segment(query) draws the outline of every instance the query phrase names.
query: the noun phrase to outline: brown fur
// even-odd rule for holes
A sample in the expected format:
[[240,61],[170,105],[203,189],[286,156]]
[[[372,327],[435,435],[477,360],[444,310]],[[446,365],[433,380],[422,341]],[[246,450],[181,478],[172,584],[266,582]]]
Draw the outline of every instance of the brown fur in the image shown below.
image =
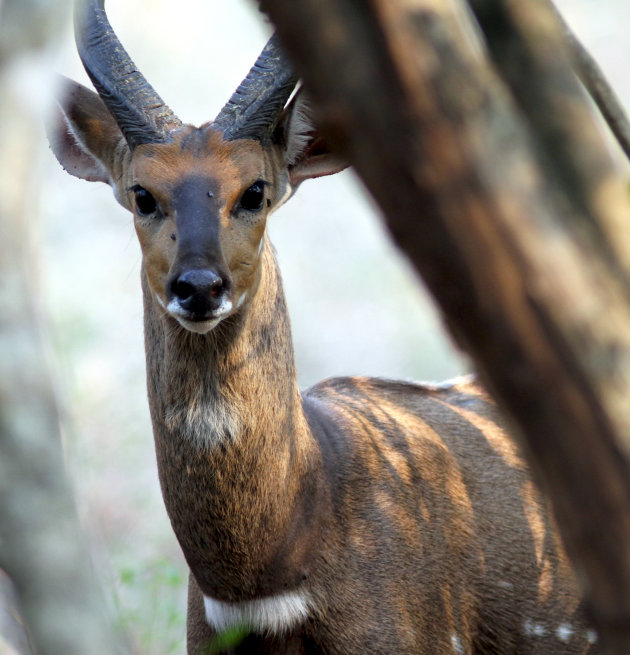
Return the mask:
[[[92,157],[110,172],[119,200],[133,211],[132,185],[139,184],[152,193],[160,205],[160,219],[134,216],[142,251],[148,390],[161,485],[169,517],[191,570],[188,618],[188,653],[200,655],[214,634],[205,621],[202,594],[233,604],[298,591],[311,599],[308,617],[286,632],[274,635],[252,634],[236,649],[240,653],[366,654],[371,653],[474,654],[595,653],[594,637],[585,624],[576,584],[548,510],[491,401],[477,384],[469,380],[441,388],[362,378],[328,380],[301,394],[297,388],[289,323],[278,268],[264,231],[267,216],[286,194],[289,177],[281,143],[265,149],[253,141],[226,142],[210,128],[180,130],[168,144],[141,146],[120,156],[121,138],[113,121],[100,113],[92,121],[73,105],[85,95],[75,91],[62,109],[76,136],[94,130],[113,135],[106,147],[85,148],[101,139],[58,139],[55,151],[60,160]],[[167,279],[176,262],[181,265],[182,213],[200,210],[203,194],[188,207],[177,206],[177,187],[193,177],[216,188],[212,215],[200,215],[218,230],[221,252],[231,274],[233,300],[248,294],[217,326],[202,335],[188,331],[165,309]],[[240,195],[258,178],[268,182],[263,210],[255,214],[239,210]]]

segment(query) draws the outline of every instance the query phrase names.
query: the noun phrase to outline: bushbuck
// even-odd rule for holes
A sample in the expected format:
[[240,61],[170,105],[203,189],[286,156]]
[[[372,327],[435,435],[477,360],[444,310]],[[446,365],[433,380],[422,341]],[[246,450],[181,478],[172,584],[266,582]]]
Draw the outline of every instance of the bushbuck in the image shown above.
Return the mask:
[[235,649],[237,653],[405,654],[572,654],[597,652],[597,637],[586,622],[579,591],[550,513],[493,403],[473,378],[435,386],[357,377],[333,378],[301,392],[297,384],[288,315],[274,252],[265,230],[267,218],[307,179],[338,172],[347,164],[331,151],[313,121],[311,108],[274,36],[268,42],[249,74],[214,120],[197,128],[183,123],[164,103],[126,54],[107,20],[102,0],[87,0],[76,7],[75,32],[80,56],[98,94],[65,79],[59,95],[59,111],[49,139],[62,167],[74,176],[111,185],[118,202],[132,213],[141,248],[148,392],[161,487],[168,514],[190,569],[187,632],[189,654],[201,655],[215,634],[237,624],[250,632]]

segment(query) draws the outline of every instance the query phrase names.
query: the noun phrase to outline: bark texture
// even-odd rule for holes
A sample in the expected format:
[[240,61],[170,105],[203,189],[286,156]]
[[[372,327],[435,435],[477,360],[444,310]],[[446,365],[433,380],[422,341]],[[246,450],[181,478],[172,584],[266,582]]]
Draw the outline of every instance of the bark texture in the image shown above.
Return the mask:
[[[0,566],[9,574],[12,584],[0,569],[0,651],[24,655],[33,651],[41,655],[97,655],[118,652],[118,638],[110,623],[101,592],[95,581],[85,536],[82,532],[63,458],[59,414],[49,371],[49,358],[42,334],[42,322],[37,309],[37,250],[34,237],[38,203],[35,180],[39,153],[44,143],[43,124],[48,78],[43,73],[44,47],[64,18],[63,1],[7,0],[0,2],[0,212],[0,462]],[[29,628],[24,630],[18,606]]]
[[628,185],[613,165],[599,126],[575,74],[557,17],[547,0],[471,0],[467,3],[424,0],[268,0],[261,3],[276,25],[286,47],[313,98],[332,142],[347,155],[382,209],[393,238],[412,261],[434,295],[456,340],[472,357],[488,386],[520,431],[525,451],[551,498],[564,539],[579,576],[607,653],[630,653],[630,207]]

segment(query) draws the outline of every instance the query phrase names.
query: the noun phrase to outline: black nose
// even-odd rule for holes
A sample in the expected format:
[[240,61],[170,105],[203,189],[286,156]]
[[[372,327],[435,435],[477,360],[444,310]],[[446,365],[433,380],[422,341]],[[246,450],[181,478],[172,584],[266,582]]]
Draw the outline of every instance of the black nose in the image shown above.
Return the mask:
[[200,318],[217,310],[224,301],[229,290],[229,280],[212,269],[192,269],[181,273],[170,282],[170,291],[172,298],[177,300],[181,308]]

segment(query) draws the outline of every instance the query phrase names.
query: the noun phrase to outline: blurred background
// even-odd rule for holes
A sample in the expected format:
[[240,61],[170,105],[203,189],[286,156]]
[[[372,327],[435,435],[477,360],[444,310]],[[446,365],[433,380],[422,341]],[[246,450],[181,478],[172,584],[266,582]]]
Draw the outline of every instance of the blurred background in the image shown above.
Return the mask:
[[[44,313],[51,323],[52,360],[64,415],[64,439],[80,500],[82,515],[92,534],[96,560],[113,604],[142,652],[153,655],[184,652],[186,570],[161,502],[146,398],[139,275],[140,255],[130,215],[117,205],[108,186],[80,181],[64,173],[44,145],[40,162],[41,218],[38,228],[42,252],[39,275]],[[294,198],[271,218],[270,230],[282,268],[291,315],[300,385],[306,387],[325,377],[341,374],[362,374],[418,380],[440,380],[467,372],[470,366],[449,341],[430,300],[384,232],[375,209],[351,170],[337,176],[304,183]],[[213,118],[251,66],[271,30],[252,2],[241,0],[183,0],[175,5],[167,0],[107,0],[108,16],[123,44],[157,91],[184,121],[199,124]],[[630,52],[630,3],[626,0],[556,0],[559,8],[605,71],[624,103],[630,109],[630,77],[627,64]],[[88,84],[75,52],[69,15],[59,48],[47,63],[51,69]]]

